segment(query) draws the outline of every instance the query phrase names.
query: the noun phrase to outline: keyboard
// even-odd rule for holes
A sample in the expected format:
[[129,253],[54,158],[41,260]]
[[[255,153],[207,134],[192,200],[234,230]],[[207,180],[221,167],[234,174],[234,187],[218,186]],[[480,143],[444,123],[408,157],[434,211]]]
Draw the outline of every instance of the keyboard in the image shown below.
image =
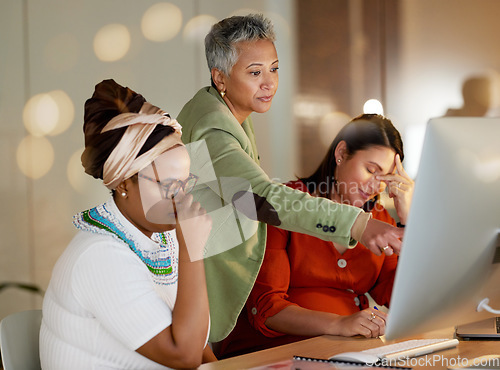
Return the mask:
[[358,352],[347,352],[338,354],[329,358],[332,360],[348,362],[371,363],[375,363],[382,360],[390,361],[429,354],[437,351],[455,347],[459,343],[457,339],[419,339],[415,340],[408,340],[397,343],[379,346],[379,347]]

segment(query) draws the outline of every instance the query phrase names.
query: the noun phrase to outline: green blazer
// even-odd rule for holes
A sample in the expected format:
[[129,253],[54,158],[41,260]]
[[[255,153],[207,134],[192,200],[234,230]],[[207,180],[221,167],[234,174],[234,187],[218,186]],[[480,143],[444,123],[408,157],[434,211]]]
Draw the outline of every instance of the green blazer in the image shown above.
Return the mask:
[[[221,341],[231,332],[252,288],[260,268],[264,256],[266,241],[266,222],[287,230],[307,234],[343,245],[355,245],[356,241],[352,240],[350,234],[351,227],[362,209],[335,203],[324,198],[312,197],[308,194],[272,181],[260,167],[252,121],[250,116],[240,125],[214,87],[204,87],[182,108],[177,120],[182,126],[182,141],[187,144],[201,140],[206,142],[216,176],[247,179],[250,184],[257,207],[257,219],[253,234],[238,246],[205,259],[205,264],[211,319],[210,342]],[[220,243],[227,242],[221,233],[215,242]]]

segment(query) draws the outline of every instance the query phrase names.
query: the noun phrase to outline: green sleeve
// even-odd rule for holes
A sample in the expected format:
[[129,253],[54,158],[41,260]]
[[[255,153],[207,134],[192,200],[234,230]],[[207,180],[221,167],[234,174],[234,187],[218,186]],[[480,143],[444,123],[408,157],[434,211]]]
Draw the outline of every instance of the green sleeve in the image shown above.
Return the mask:
[[189,136],[183,140],[190,142],[204,140],[207,145],[217,177],[230,177],[243,178],[249,181],[253,191],[256,195],[259,220],[287,230],[308,234],[326,240],[335,242],[345,246],[355,244],[350,235],[351,227],[361,211],[359,208],[332,202],[324,198],[313,197],[308,194],[271,181],[259,165],[256,158],[252,158],[249,153],[254,153],[249,147],[252,143],[243,130],[225,130],[220,128],[220,122],[228,119],[222,112],[216,111],[203,116],[195,125]]

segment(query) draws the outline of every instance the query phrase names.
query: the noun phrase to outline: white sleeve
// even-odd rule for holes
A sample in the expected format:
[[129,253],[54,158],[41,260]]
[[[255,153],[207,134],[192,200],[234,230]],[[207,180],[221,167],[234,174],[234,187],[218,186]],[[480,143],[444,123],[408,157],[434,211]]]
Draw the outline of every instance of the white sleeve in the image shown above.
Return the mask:
[[81,255],[75,265],[71,275],[72,279],[73,293],[80,304],[95,316],[99,323],[113,336],[128,348],[135,350],[144,344],[172,323],[172,313],[168,306],[155,291],[153,285],[148,268],[135,254],[120,242],[107,240],[96,243]]

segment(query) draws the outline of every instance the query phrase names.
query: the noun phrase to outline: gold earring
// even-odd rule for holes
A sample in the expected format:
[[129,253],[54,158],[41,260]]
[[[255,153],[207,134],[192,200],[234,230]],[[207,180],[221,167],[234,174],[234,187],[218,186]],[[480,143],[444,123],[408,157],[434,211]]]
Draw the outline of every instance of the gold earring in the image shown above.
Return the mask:
[[226,94],[226,92],[224,91],[220,91],[220,94],[223,99]]

